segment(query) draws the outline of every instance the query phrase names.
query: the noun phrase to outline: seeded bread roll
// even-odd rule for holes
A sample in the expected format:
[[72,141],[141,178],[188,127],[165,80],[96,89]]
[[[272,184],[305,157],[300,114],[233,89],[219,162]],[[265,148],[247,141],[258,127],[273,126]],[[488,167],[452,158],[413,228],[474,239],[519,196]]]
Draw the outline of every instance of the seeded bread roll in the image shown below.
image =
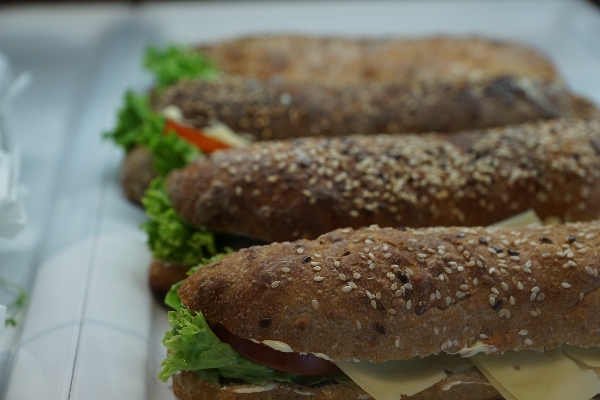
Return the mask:
[[[257,388],[249,385],[233,384],[220,385],[204,381],[200,379],[192,373],[185,371],[173,377],[173,388],[176,395],[180,400],[273,400],[288,399],[305,400],[308,395],[311,400],[336,400],[359,399],[372,399],[369,395],[356,385],[329,384],[313,388],[304,386],[272,383],[267,386],[269,390],[253,392]],[[496,390],[475,368],[466,372],[450,375],[441,382],[412,396],[405,396],[411,400],[427,400],[431,399],[446,400],[498,400],[502,398]]]
[[600,277],[600,221],[584,223],[517,228],[444,227],[415,229],[371,228],[335,230],[312,241],[302,240],[249,248],[227,256],[198,270],[185,281],[178,292],[183,304],[191,310],[202,312],[208,322],[221,324],[238,337],[255,340],[276,340],[286,343],[296,352],[323,353],[333,360],[357,359],[378,362],[424,357],[442,352],[463,354],[476,346],[485,346],[491,354],[500,354],[508,350],[551,349],[566,344],[583,347],[600,345]]
[[141,200],[145,192],[154,178],[156,178],[159,174],[155,167],[152,154],[150,150],[143,146],[136,146],[127,152],[120,169],[119,177],[122,189],[125,195],[130,201],[141,205]]
[[454,132],[467,129],[478,129],[552,118],[575,116],[574,104],[568,91],[561,82],[545,81],[535,77],[507,76],[493,78],[453,79],[442,76],[432,79],[406,83],[365,81],[351,85],[346,84],[293,81],[274,79],[264,81],[238,76],[227,76],[211,81],[198,80],[181,82],[168,88],[155,105],[158,110],[170,106],[177,106],[187,122],[196,127],[203,127],[213,120],[219,120],[235,131],[248,133],[260,140],[289,138],[305,136],[336,136],[353,134],[399,133],[432,131],[443,132]]
[[526,45],[513,42],[494,40],[481,37],[451,37],[439,36],[416,38],[389,38],[379,37],[361,38],[285,35],[261,35],[224,40],[199,47],[223,72],[266,80],[275,75],[287,80],[306,80],[322,82],[334,80],[339,83],[356,84],[364,81],[395,82],[455,76],[487,75],[494,78],[506,75],[519,76],[536,76],[545,80],[558,80],[558,75],[551,61],[543,54]]
[[311,238],[340,227],[359,227],[371,225],[421,227],[426,226],[487,225],[533,208],[543,220],[555,216],[568,221],[592,220],[598,217],[600,209],[600,120],[556,120],[487,130],[447,134],[353,136],[333,138],[308,138],[260,143],[244,148],[218,152],[198,159],[183,169],[172,173],[167,180],[167,191],[176,210],[188,222],[217,231],[243,235],[268,242],[306,238]]

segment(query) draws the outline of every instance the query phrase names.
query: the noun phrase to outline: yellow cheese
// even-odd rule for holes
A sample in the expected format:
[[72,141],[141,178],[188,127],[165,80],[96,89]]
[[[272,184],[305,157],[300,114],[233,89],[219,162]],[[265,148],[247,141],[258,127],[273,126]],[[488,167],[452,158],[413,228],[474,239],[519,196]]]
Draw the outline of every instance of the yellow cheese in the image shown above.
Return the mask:
[[531,225],[542,225],[541,219],[539,218],[534,210],[531,209],[516,215],[507,219],[500,221],[490,226],[499,227],[503,227],[507,228],[514,227],[521,227]]
[[403,395],[411,396],[429,387],[442,380],[446,377],[446,373],[441,370],[429,367],[420,359],[415,359],[406,361],[389,361],[382,363],[373,363],[369,361],[335,361],[335,364],[359,386],[376,400],[398,400]]
[[556,349],[544,352],[530,351],[510,352],[500,355],[489,355],[479,354],[472,356],[471,360],[483,374],[507,400],[535,400],[539,399],[550,400],[588,400],[600,392],[600,380],[592,370],[583,370],[573,361],[564,355],[561,349]]
[[564,345],[562,348],[566,356],[583,364],[590,367],[596,368],[600,368],[600,347],[594,347],[584,348]]

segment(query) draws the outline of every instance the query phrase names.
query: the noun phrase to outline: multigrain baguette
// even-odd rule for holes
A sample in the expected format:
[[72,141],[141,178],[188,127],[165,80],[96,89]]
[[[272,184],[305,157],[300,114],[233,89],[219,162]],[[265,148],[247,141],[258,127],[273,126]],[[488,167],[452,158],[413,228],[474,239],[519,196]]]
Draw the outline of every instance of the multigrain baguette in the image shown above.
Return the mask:
[[[290,346],[295,352],[319,354],[334,360],[370,360],[377,362],[404,360],[446,353],[468,356],[483,348],[493,354],[526,350],[546,351],[567,344],[580,347],[598,346],[600,325],[600,286],[599,269],[600,221],[560,225],[513,228],[460,227],[405,229],[371,227],[358,230],[342,229],[325,234],[313,241],[301,240],[249,248],[227,256],[196,271],[179,289],[182,304],[190,310],[202,313],[208,322],[223,326],[238,337],[257,342],[275,340]],[[175,394],[183,400],[202,399],[259,399],[296,398],[300,395],[310,395],[320,399],[369,398],[361,389],[336,381],[311,388],[289,384],[269,383],[262,388],[231,382],[207,383],[185,370],[173,377]],[[436,384],[408,398],[413,399],[451,399],[474,400],[503,398],[476,368],[468,368],[450,373]]]
[[[180,400],[278,400],[282,399],[291,400],[304,400],[308,397],[312,400],[325,400],[372,399],[369,395],[356,385],[334,383],[316,387],[311,387],[287,384],[269,384],[266,391],[253,391],[252,385],[234,384],[236,383],[222,385],[201,380],[192,373],[185,371],[173,376],[173,391]],[[407,397],[411,400],[428,400],[433,399],[456,400],[498,400],[502,398],[496,390],[475,368],[468,371],[451,375],[443,381],[412,396]]]
[[229,255],[198,270],[185,281],[179,290],[182,304],[192,311],[202,312],[208,322],[221,324],[238,337],[260,341],[277,340],[286,343],[296,352],[323,353],[333,360],[407,360],[443,352],[454,353],[480,345],[486,346],[490,352],[500,354],[510,350],[549,350],[565,344],[582,347],[600,346],[600,281],[599,274],[600,222],[514,228],[448,227],[413,229],[378,228],[374,226],[357,230],[348,228],[330,232],[313,241],[301,240],[248,248]]
[[220,232],[243,235],[268,242],[314,237],[334,229],[347,226],[355,228],[368,225],[421,227],[426,226],[487,225],[532,208],[543,219],[555,217],[568,221],[592,220],[598,217],[600,210],[600,121],[567,119],[527,124],[494,129],[445,134],[353,136],[339,138],[306,138],[262,143],[239,149],[218,152],[196,160],[185,168],[171,173],[166,186],[174,207],[185,221]]
[[441,132],[454,132],[467,129],[479,129],[544,119],[577,116],[573,100],[564,84],[556,81],[545,81],[536,77],[505,76],[491,78],[457,79],[440,76],[426,80],[406,82],[387,82],[365,81],[350,85],[336,82],[324,83],[281,80],[277,78],[265,81],[238,76],[227,76],[211,81],[183,81],[168,88],[155,104],[156,109],[177,106],[186,122],[197,127],[204,127],[214,120],[224,123],[236,132],[245,132],[260,140],[282,139],[305,136],[336,136],[354,134]]

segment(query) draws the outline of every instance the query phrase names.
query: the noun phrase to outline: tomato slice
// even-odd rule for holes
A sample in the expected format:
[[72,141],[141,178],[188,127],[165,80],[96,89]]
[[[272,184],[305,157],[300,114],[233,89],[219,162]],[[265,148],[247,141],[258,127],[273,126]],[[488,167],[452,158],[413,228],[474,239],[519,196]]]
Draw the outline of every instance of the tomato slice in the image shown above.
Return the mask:
[[181,138],[187,141],[198,148],[200,150],[205,153],[210,153],[216,150],[229,148],[230,146],[213,138],[206,136],[201,130],[182,124],[170,119],[167,119],[165,124],[164,133],[172,132]]
[[332,362],[311,354],[302,354],[294,352],[284,352],[273,349],[261,343],[256,343],[250,340],[244,339],[237,336],[232,333],[223,326],[219,324],[209,323],[209,326],[221,341],[230,345],[237,351],[244,356],[254,361],[271,368],[295,374],[315,376],[318,375],[329,375],[341,372],[339,368]]

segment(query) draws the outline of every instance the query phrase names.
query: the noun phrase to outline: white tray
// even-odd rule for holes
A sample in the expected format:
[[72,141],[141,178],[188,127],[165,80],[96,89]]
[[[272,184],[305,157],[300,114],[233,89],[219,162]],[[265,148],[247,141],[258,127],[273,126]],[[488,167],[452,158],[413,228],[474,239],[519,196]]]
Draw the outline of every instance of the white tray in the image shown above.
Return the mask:
[[155,379],[164,351],[159,341],[167,327],[164,309],[154,301],[146,285],[146,270],[149,257],[139,225],[145,218],[141,211],[124,200],[115,181],[123,152],[101,139],[102,132],[112,127],[126,87],[143,92],[151,82],[140,66],[143,50],[148,43],[195,42],[258,32],[299,32],[360,35],[479,34],[529,43],[550,55],[573,90],[600,103],[600,40],[600,12],[584,1],[537,1],[265,2],[148,3],[132,8],[123,5],[6,7],[0,15],[0,50],[11,58],[17,71],[29,71],[34,78],[30,88],[15,102],[11,129],[22,154],[22,181],[30,189],[26,204],[29,220],[23,232],[13,240],[0,240],[0,275],[24,286],[31,294],[30,308],[17,329],[9,329],[0,341],[0,397],[12,399],[173,399],[171,388]]

